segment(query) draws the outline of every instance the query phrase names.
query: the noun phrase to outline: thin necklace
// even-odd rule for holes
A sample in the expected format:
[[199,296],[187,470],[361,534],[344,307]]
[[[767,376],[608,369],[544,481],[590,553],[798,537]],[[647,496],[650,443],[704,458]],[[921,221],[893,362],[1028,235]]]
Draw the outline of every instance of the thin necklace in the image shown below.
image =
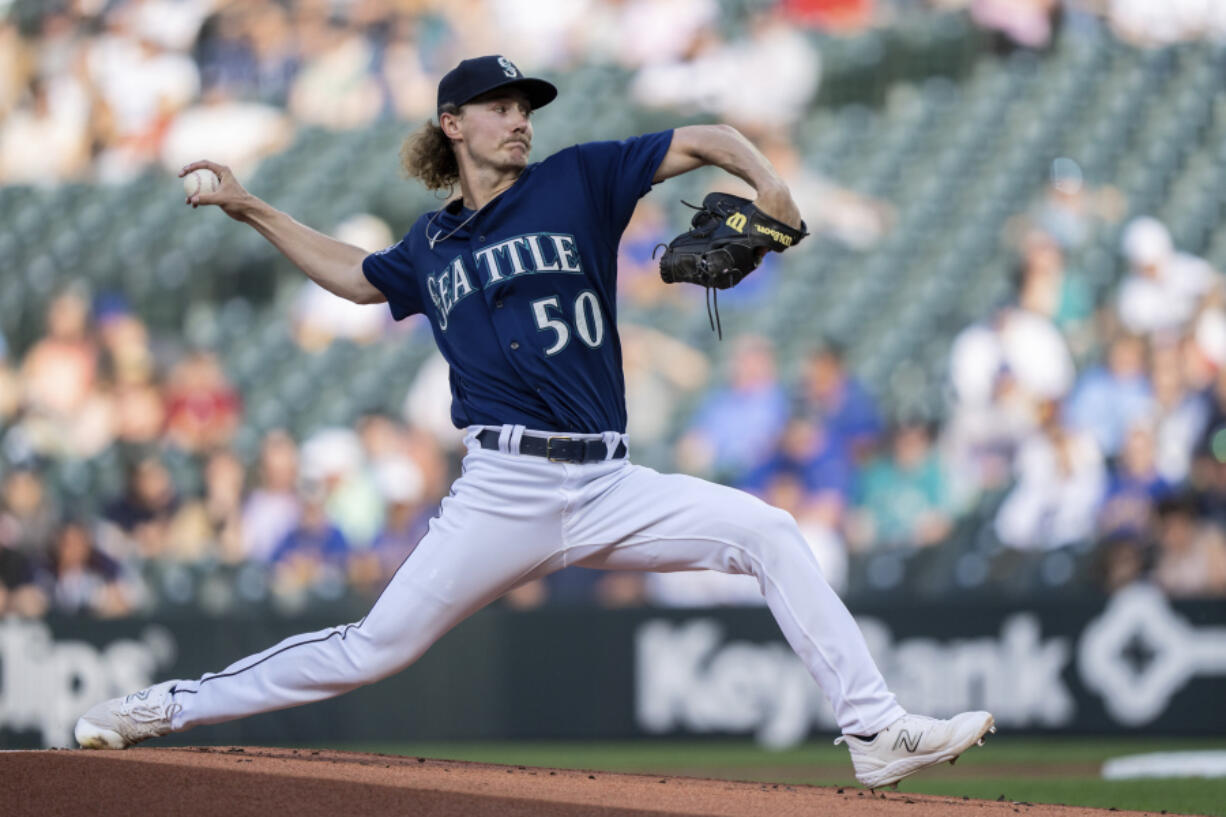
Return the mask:
[[513,185],[517,178],[504,187],[496,190],[485,204],[475,210],[471,214],[444,236],[441,229],[434,235],[430,236],[430,229],[439,213],[446,209],[446,206],[432,214],[425,228],[429,246],[431,252],[439,241],[448,239],[476,217],[484,208],[494,201],[501,192]]

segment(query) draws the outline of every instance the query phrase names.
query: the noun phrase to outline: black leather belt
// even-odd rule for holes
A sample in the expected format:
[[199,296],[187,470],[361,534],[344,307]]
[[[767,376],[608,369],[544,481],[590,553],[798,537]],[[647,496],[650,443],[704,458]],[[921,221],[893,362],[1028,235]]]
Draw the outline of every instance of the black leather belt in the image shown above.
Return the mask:
[[[519,454],[543,457],[553,462],[585,463],[607,460],[607,446],[602,440],[584,439],[576,439],[565,436],[556,436],[542,437],[525,434],[520,439]],[[486,429],[478,433],[477,438],[483,448],[493,450],[499,450],[500,430]],[[620,440],[613,453],[612,458],[617,459],[624,458],[627,453],[627,446]]]

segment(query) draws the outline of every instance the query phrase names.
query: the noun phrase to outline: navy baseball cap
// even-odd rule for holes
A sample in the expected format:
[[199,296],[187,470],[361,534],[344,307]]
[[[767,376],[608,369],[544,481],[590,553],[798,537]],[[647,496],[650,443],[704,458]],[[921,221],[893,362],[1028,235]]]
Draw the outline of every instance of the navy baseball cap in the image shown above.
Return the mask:
[[458,66],[443,76],[439,83],[437,104],[439,111],[447,104],[462,105],[492,90],[509,87],[519,88],[526,93],[531,107],[535,110],[551,102],[557,95],[557,87],[544,80],[526,77],[506,56],[491,55],[461,61]]

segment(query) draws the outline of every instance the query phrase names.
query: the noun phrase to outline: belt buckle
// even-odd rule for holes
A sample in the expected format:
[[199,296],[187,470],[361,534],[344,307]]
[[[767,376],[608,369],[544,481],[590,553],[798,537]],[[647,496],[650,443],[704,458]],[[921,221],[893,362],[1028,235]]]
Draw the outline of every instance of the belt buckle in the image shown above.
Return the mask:
[[573,439],[568,436],[551,436],[546,439],[546,456],[549,462],[571,462],[573,458],[554,457],[552,453],[552,445],[555,440],[562,440],[569,441]]

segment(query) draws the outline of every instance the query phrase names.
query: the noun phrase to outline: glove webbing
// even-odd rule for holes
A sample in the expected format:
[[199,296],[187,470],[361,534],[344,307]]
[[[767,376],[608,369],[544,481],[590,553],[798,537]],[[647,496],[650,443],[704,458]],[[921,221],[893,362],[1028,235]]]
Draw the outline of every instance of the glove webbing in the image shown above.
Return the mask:
[[[718,340],[722,341],[722,324],[719,319],[718,304],[718,289],[708,285],[706,289],[706,303],[709,321],[712,331],[717,331]],[[698,235],[705,237],[714,231],[718,225],[718,220],[714,220],[708,226],[706,230]],[[693,204],[682,199],[681,203],[695,210],[701,211],[705,208]],[[666,243],[660,243],[653,248],[652,257],[653,261],[657,251],[662,247],[667,247]],[[714,301],[714,309],[711,308]]]

